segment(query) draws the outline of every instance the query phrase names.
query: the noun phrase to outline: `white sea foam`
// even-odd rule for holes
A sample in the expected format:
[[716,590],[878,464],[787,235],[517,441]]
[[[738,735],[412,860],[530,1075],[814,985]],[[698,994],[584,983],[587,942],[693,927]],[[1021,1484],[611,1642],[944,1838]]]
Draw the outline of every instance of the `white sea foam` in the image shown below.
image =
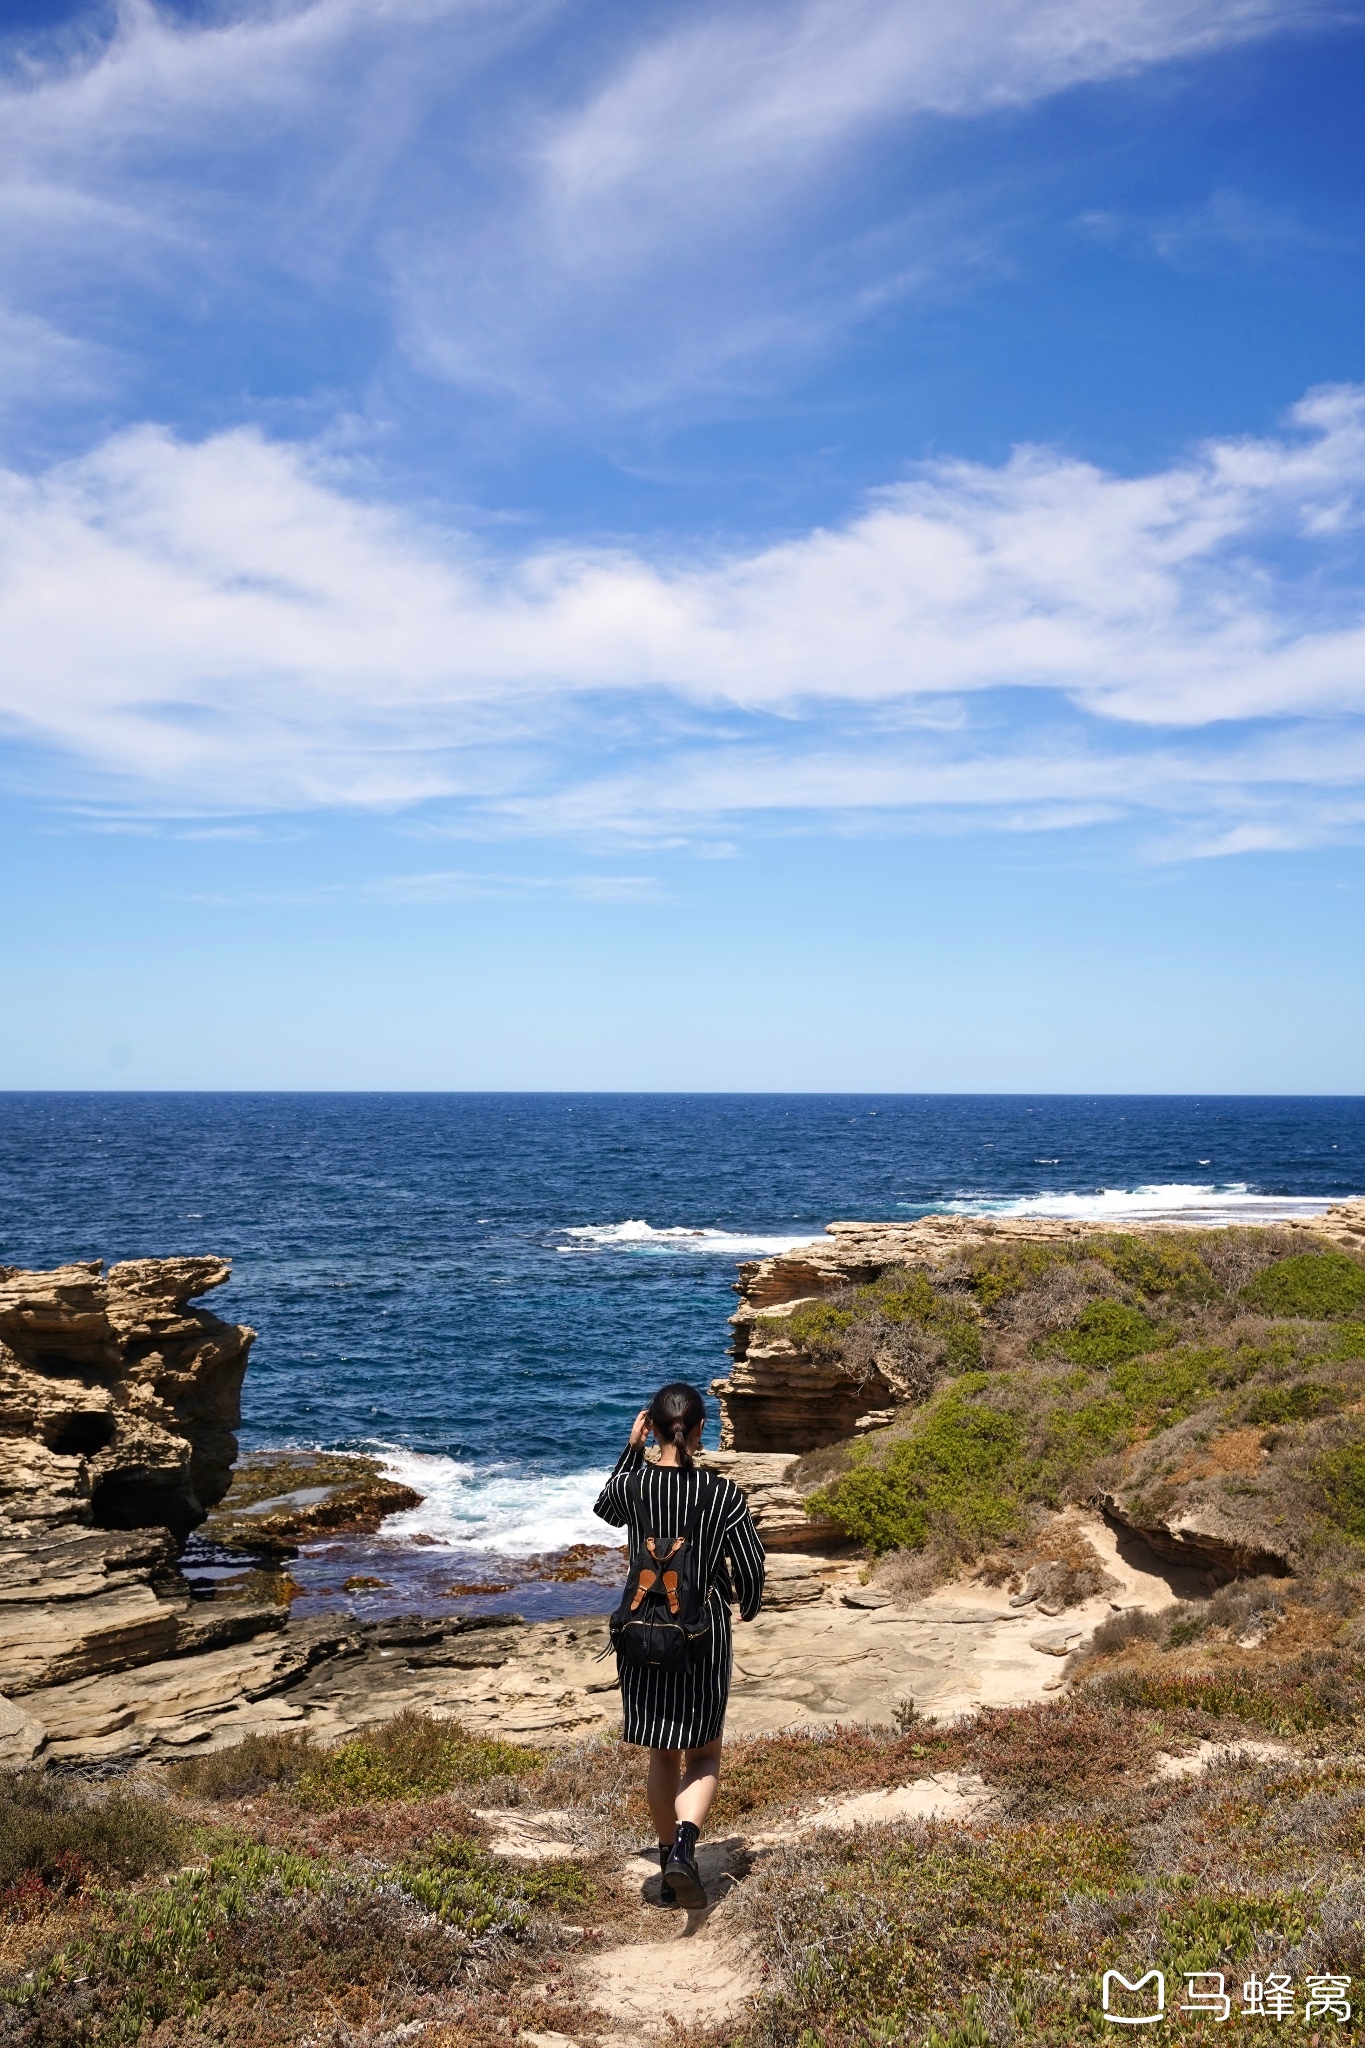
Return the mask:
[[1164,1221],[1186,1225],[1262,1224],[1321,1216],[1337,1197],[1280,1196],[1253,1192],[1246,1183],[1219,1184],[1148,1184],[1132,1189],[1105,1189],[1086,1192],[1048,1191],[1018,1198],[967,1194],[943,1205],[949,1213],[971,1216],[1055,1218],[1095,1222]]
[[807,1228],[798,1234],[781,1236],[736,1232],[710,1228],[674,1227],[656,1228],[640,1218],[614,1224],[569,1227],[563,1234],[574,1242],[558,1247],[563,1252],[594,1252],[604,1250],[653,1253],[686,1251],[730,1257],[778,1255],[821,1235],[819,1228]]
[[518,1556],[558,1550],[577,1543],[609,1544],[618,1540],[614,1531],[593,1516],[592,1507],[609,1473],[605,1467],[555,1476],[535,1474],[512,1462],[473,1462],[383,1444],[374,1446],[384,1473],[425,1496],[419,1506],[384,1520],[384,1537],[410,1540],[421,1535],[456,1548]]

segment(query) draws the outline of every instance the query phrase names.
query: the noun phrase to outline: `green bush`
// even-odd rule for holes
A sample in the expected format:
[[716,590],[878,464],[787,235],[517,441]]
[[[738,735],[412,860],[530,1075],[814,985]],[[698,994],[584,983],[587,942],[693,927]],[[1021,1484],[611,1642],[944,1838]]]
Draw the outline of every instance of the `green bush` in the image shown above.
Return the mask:
[[941,1339],[948,1366],[957,1373],[980,1365],[982,1348],[976,1317],[970,1304],[938,1290],[923,1271],[895,1267],[874,1282],[833,1299],[814,1299],[796,1304],[787,1315],[760,1315],[757,1326],[766,1338],[787,1338],[795,1347],[813,1356],[838,1356],[846,1351],[848,1337],[859,1325],[917,1327]]
[[1291,1384],[1266,1386],[1256,1389],[1243,1410],[1245,1421],[1254,1424],[1282,1424],[1310,1420],[1336,1411],[1340,1405],[1339,1397],[1332,1389],[1315,1380],[1303,1380]]
[[979,1369],[982,1356],[981,1337],[975,1314],[967,1303],[936,1290],[924,1273],[909,1269],[896,1269],[869,1288],[858,1291],[857,1305],[894,1325],[915,1324],[941,1339],[944,1345],[947,1364],[954,1373]]
[[836,1353],[855,1319],[851,1310],[823,1300],[817,1299],[799,1303],[786,1315],[760,1315],[755,1326],[768,1339],[786,1338],[799,1349],[813,1355]]
[[1365,1267],[1340,1252],[1301,1254],[1272,1264],[1255,1277],[1241,1292],[1243,1301],[1267,1314],[1326,1320],[1345,1317],[1365,1307]]
[[0,1894],[19,1888],[76,1889],[90,1877],[127,1879],[172,1866],[181,1859],[187,1832],[162,1803],[122,1790],[98,1799],[46,1774],[27,1772],[0,1779]]
[[1089,1691],[1117,1707],[1165,1713],[1191,1711],[1217,1719],[1248,1724],[1276,1734],[1308,1733],[1332,1726],[1356,1727],[1365,1713],[1365,1673],[1359,1660],[1340,1650],[1312,1652],[1290,1664],[1269,1667],[1224,1666],[1216,1670],[1155,1674],[1143,1669],[1122,1670],[1097,1679]]
[[1212,1272],[1187,1234],[1157,1233],[1142,1236],[1115,1234],[1087,1243],[1086,1253],[1110,1270],[1116,1278],[1149,1300],[1164,1298],[1193,1303],[1213,1301],[1222,1293]]
[[934,1521],[951,1517],[956,1529],[971,1540],[991,1540],[1007,1534],[1017,1522],[1018,1501],[999,1481],[1003,1467],[1008,1474],[1022,1447],[1023,1428],[1018,1419],[972,1399],[984,1382],[975,1374],[957,1382],[925,1410],[923,1422],[913,1435],[890,1446],[882,1460],[874,1463],[870,1450],[862,1450],[847,1473],[807,1502],[809,1513],[830,1515],[874,1552],[923,1546]]
[[1032,1244],[1011,1244],[983,1248],[973,1253],[969,1269],[969,1286],[982,1309],[989,1312],[1005,1301],[1032,1288],[1057,1266],[1075,1263],[1079,1257],[1089,1256],[1089,1249],[1079,1252],[1068,1245]]
[[250,1734],[237,1744],[172,1766],[172,1779],[179,1791],[209,1799],[232,1799],[254,1794],[276,1786],[293,1784],[320,1756],[307,1733]]
[[892,1548],[921,1548],[936,1530],[949,1537],[959,1554],[970,1553],[1015,1531],[1030,1504],[1058,1505],[1098,1460],[1126,1447],[1136,1436],[1171,1426],[1238,1379],[1246,1368],[1220,1347],[1175,1346],[1112,1366],[1059,1374],[1055,1369],[962,1375],[917,1412],[910,1434],[856,1446],[847,1471],[807,1499],[807,1513],[829,1517],[877,1554]]
[[481,1783],[495,1777],[532,1775],[544,1767],[541,1752],[505,1742],[474,1737],[456,1721],[439,1720],[411,1709],[365,1735],[322,1753],[298,1776],[294,1791],[299,1803],[314,1810],[435,1797],[459,1786]]
[[1322,1454],[1315,1463],[1314,1475],[1321,1487],[1329,1517],[1344,1533],[1365,1542],[1365,1438],[1336,1446]]
[[23,1978],[0,1989],[0,2038],[18,2048],[66,2048],[89,2042],[104,2048],[138,2048],[149,2042],[249,2043],[258,2048],[317,2038],[318,2016],[370,1986],[402,1999],[423,1988],[444,1989],[457,1978],[475,1940],[461,1930],[417,1919],[411,1898],[396,1883],[351,1875],[310,1856],[238,1838],[222,1844],[205,1867],[175,1872],[165,1884],[111,1895],[99,1923]]
[[1072,1362],[1091,1367],[1120,1364],[1151,1350],[1160,1342],[1160,1333],[1139,1311],[1117,1301],[1101,1300],[1087,1306],[1069,1331],[1061,1338],[1058,1348]]

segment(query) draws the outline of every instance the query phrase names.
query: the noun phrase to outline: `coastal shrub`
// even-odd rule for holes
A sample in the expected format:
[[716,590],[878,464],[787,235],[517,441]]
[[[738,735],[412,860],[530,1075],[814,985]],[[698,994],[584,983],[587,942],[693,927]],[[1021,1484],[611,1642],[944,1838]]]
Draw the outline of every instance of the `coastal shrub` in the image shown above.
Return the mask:
[[1282,1424],[1305,1421],[1336,1412],[1341,1407],[1338,1392],[1318,1381],[1309,1379],[1283,1385],[1260,1386],[1252,1393],[1242,1411],[1245,1421],[1254,1424]]
[[1156,1233],[1140,1236],[1117,1232],[1086,1242],[1086,1254],[1105,1266],[1119,1281],[1147,1300],[1166,1300],[1199,1303],[1217,1299],[1222,1290],[1201,1253],[1201,1240],[1189,1233]]
[[759,1315],[755,1326],[769,1339],[786,1338],[799,1349],[815,1356],[837,1353],[855,1320],[852,1309],[839,1306],[828,1300],[815,1299],[797,1303],[787,1315]]
[[1222,1290],[1201,1253],[1200,1240],[1190,1233],[1143,1234],[1107,1233],[1069,1241],[1033,1244],[1004,1243],[975,1249],[968,1256],[968,1283],[983,1309],[991,1311],[1004,1302],[1035,1287],[1059,1266],[1096,1262],[1119,1282],[1144,1298],[1204,1302],[1216,1299]]
[[1067,1908],[1071,1898],[1113,1899],[1117,1891],[1137,1885],[1129,1840],[1117,1829],[1044,1821],[1030,1828],[930,1829],[922,1839],[891,1841],[844,1836],[787,1849],[750,1880],[737,1905],[775,1980],[775,1992],[742,2039],[758,2048],[842,2048],[842,2044],[907,2043],[919,2048],[985,2048],[1001,2042],[1071,2042],[1092,2037],[1085,2022],[1096,1999],[1089,1964],[1097,1945],[1094,1930],[1075,1926]]
[[475,1938],[435,1922],[399,1886],[350,1875],[308,1855],[241,1838],[222,1845],[203,1868],[176,1872],[162,1885],[110,1896],[108,1919],[0,1993],[0,2038],[11,2048],[67,2048],[67,2044],[199,2043],[280,2044],[314,2036],[318,2011],[340,2024],[345,2000],[367,2004],[390,1983],[404,1995],[451,1986],[464,1968]]
[[968,1256],[965,1269],[970,1290],[982,1309],[988,1312],[1034,1287],[1058,1266],[1074,1263],[1078,1255],[1069,1244],[1006,1244],[975,1248]]
[[551,1861],[519,1869],[488,1854],[473,1840],[455,1835],[437,1837],[427,1844],[421,1858],[404,1869],[401,1882],[415,1900],[444,1923],[473,1936],[504,1936],[515,1940],[525,1933],[533,1907],[561,1910],[582,1905],[590,1894],[586,1874],[573,1862]]
[[317,1812],[340,1806],[430,1798],[463,1786],[503,1776],[520,1777],[534,1774],[544,1766],[541,1752],[504,1741],[475,1737],[459,1723],[408,1710],[370,1732],[316,1755],[315,1759],[297,1778],[293,1793],[299,1803]]
[[1160,1332],[1139,1311],[1118,1301],[1103,1300],[1087,1305],[1071,1329],[1057,1343],[1062,1355],[1077,1364],[1096,1367],[1123,1363],[1153,1349],[1160,1341]]
[[1137,1641],[1161,1641],[1168,1626],[1163,1614],[1139,1608],[1132,1608],[1112,1615],[1097,1626],[1083,1655],[1085,1659],[1117,1653]]
[[851,1726],[751,1738],[726,1745],[725,1768],[715,1810],[717,1827],[729,1826],[738,1819],[790,1805],[808,1806],[812,1800],[828,1793],[890,1788],[957,1761],[963,1745],[959,1731],[918,1724],[910,1734],[894,1735]]
[[1041,1779],[1022,1806],[1011,1796],[1004,1817],[968,1826],[927,1827],[912,1834],[822,1832],[771,1852],[733,1897],[728,1910],[764,1965],[769,1989],[733,2043],[738,2048],[1023,2048],[1072,2048],[1118,2034],[1100,2009],[1101,1973],[1112,1967],[1160,1967],[1166,1974],[1168,2037],[1184,2044],[1222,2036],[1215,2019],[1181,2021],[1182,1972],[1229,1972],[1236,2036],[1265,2048],[1294,2028],[1241,2015],[1238,1994],[1247,1976],[1278,1970],[1361,1975],[1365,1890],[1358,1873],[1365,1785],[1353,1766],[1267,1771],[1250,1764],[1156,1789],[1150,1784],[1151,1750],[1200,1732],[1192,1725],[1107,1710],[1084,1741],[1101,1770],[1081,1791],[1081,1813],[1055,1810],[1071,1798],[1064,1777],[1066,1711],[983,1717],[1004,1742],[1018,1740],[1026,1785],[1029,1746],[1058,1755],[1054,1794]]
[[291,1785],[317,1760],[318,1754],[308,1733],[277,1732],[249,1735],[236,1744],[200,1757],[193,1757],[171,1767],[172,1782],[184,1793],[212,1800],[228,1800],[249,1796],[276,1786]]
[[1336,1445],[1320,1454],[1313,1464],[1313,1475],[1321,1488],[1327,1516],[1343,1533],[1359,1541],[1365,1541],[1365,1436]]
[[767,1337],[787,1337],[796,1347],[815,1357],[843,1356],[852,1367],[872,1371],[878,1351],[888,1351],[898,1361],[905,1348],[899,1338],[921,1334],[934,1340],[934,1351],[953,1373],[979,1366],[982,1348],[976,1315],[970,1303],[937,1288],[923,1271],[895,1267],[874,1281],[831,1297],[797,1303],[788,1314],[759,1316],[758,1325]]
[[843,1476],[808,1499],[807,1512],[833,1517],[847,1532],[876,1553],[901,1547],[917,1548],[925,1542],[933,1520],[950,1519],[970,1545],[1009,1534],[1018,1521],[1018,1500],[1000,1485],[1000,1473],[1017,1459],[1024,1432],[1019,1419],[973,1400],[983,1376],[972,1375],[955,1383],[931,1405],[915,1433],[892,1444],[878,1462],[866,1448]]
[[24,1772],[0,1779],[0,1897],[12,1904],[38,1903],[43,1892],[74,1891],[93,1878],[124,1880],[175,1865],[183,1852],[187,1830],[162,1802],[119,1789],[101,1798],[44,1773]]
[[1225,1629],[1237,1635],[1256,1629],[1264,1629],[1282,1617],[1284,1610],[1284,1584],[1267,1575],[1259,1575],[1252,1578],[1230,1582],[1217,1590],[1206,1605],[1207,1627]]
[[979,1367],[982,1355],[981,1333],[972,1305],[949,1292],[938,1291],[924,1272],[901,1268],[884,1275],[870,1287],[858,1291],[857,1306],[891,1328],[913,1326],[941,1340],[944,1362],[955,1374]]
[[1126,1668],[1097,1678],[1089,1689],[1116,1706],[1165,1712],[1184,1711],[1284,1735],[1358,1726],[1365,1715],[1365,1661],[1342,1649],[1320,1651],[1270,1667],[1231,1664],[1209,1670],[1163,1673],[1150,1666]]
[[1328,1320],[1351,1315],[1365,1307],[1365,1266],[1338,1251],[1299,1255],[1272,1264],[1255,1277],[1242,1291],[1242,1300],[1270,1315]]
[[1236,1386],[1249,1368],[1221,1346],[1175,1345],[1104,1368],[1040,1369],[962,1375],[918,1410],[906,1434],[892,1432],[851,1449],[845,1469],[806,1499],[807,1513],[829,1518],[876,1554],[899,1548],[919,1549],[934,1540],[944,1552],[965,1559],[1019,1530],[1031,1506],[1056,1507],[1085,1487],[1096,1463],[1150,1432],[1172,1426],[1223,1390]]

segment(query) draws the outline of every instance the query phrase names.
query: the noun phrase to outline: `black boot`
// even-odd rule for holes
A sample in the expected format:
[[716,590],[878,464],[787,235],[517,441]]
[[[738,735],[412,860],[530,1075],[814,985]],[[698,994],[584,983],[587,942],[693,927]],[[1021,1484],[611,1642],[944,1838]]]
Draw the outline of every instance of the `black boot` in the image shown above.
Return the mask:
[[704,1909],[708,1904],[695,1859],[695,1849],[700,1830],[695,1824],[679,1822],[675,1838],[665,1869],[665,1880],[671,1887],[678,1903],[690,1910]]
[[662,1875],[659,1896],[661,1906],[670,1907],[677,1903],[675,1891],[667,1876],[667,1866],[673,1847],[672,1843],[666,1844],[661,1842],[658,1846],[660,1866]]

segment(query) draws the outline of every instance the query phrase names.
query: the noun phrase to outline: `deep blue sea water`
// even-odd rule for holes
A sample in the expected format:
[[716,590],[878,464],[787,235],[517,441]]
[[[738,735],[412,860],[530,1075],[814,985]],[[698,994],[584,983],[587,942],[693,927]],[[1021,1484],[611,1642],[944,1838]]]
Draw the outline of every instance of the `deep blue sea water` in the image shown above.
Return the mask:
[[[0,1094],[0,1263],[42,1267],[68,1260],[211,1251],[232,1257],[235,1277],[209,1304],[260,1332],[246,1384],[243,1446],[385,1447],[395,1470],[427,1493],[426,1504],[389,1531],[435,1538],[445,1580],[469,1581],[472,1560],[545,1552],[605,1535],[589,1506],[636,1410],[660,1380],[683,1376],[703,1386],[724,1370],[736,1260],[817,1235],[832,1218],[902,1218],[941,1209],[1268,1218],[1365,1189],[1365,1098],[1214,1098],[141,1094]],[[581,1596],[567,1586],[546,1597],[570,1609]]]

